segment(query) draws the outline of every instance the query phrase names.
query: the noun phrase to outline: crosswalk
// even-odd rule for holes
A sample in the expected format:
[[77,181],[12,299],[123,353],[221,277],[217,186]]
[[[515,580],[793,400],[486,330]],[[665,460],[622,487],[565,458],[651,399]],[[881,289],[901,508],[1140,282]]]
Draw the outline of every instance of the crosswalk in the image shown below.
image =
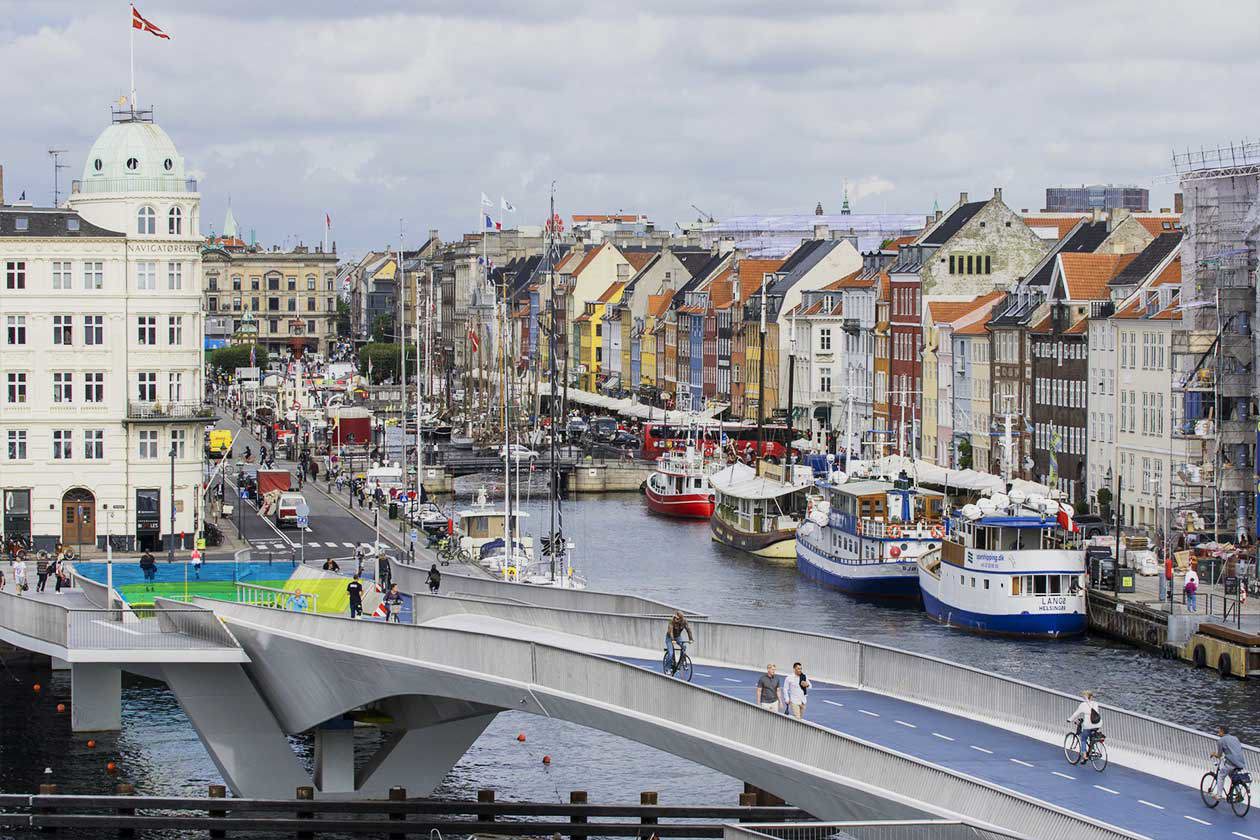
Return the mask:
[[[255,541],[250,544],[256,550],[280,552],[288,552],[296,549],[302,544],[298,541],[291,545],[278,541]],[[306,540],[305,545],[308,549],[317,548],[325,548],[332,549],[337,548],[352,549],[356,548],[356,543],[350,542],[322,541]]]

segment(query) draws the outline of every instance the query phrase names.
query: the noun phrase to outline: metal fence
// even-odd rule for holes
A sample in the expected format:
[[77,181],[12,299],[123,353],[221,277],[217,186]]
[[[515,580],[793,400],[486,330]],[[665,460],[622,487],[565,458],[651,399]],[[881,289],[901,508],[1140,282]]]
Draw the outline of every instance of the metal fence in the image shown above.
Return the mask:
[[317,613],[317,594],[303,592],[299,597],[295,591],[238,582],[235,585],[235,600],[239,603],[300,612]]
[[106,585],[80,575],[72,565],[70,569],[70,574],[73,582],[73,586],[81,591],[88,602],[100,609],[111,609],[118,601],[117,597],[111,601],[109,589]]
[[192,607],[176,599],[162,598],[154,598],[154,616],[164,633],[178,633],[216,647],[239,648],[239,643],[213,611],[198,607]]
[[64,608],[56,604],[39,601],[2,591],[0,595],[0,627],[47,643],[64,647],[66,645],[67,627]]
[[963,822],[950,820],[916,820],[912,821],[889,821],[757,824],[729,825],[724,827],[723,840],[1021,840],[1025,835],[1004,833],[986,829]]
[[[210,611],[182,605],[178,608],[155,610],[154,617],[142,618],[124,609],[102,610],[65,610],[65,645],[68,650],[88,651],[93,650],[188,650],[218,647],[238,647],[229,634],[215,634],[211,622],[218,623]],[[186,633],[184,627],[195,628],[193,633]]]

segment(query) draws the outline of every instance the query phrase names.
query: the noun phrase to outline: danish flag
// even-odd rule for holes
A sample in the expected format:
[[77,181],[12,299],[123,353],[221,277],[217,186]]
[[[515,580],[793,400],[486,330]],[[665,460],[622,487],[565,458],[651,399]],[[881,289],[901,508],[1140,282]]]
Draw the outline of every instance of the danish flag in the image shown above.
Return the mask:
[[136,8],[132,4],[132,25],[133,29],[137,29],[154,35],[159,38],[169,40],[170,36],[157,26],[149,21],[140,14]]

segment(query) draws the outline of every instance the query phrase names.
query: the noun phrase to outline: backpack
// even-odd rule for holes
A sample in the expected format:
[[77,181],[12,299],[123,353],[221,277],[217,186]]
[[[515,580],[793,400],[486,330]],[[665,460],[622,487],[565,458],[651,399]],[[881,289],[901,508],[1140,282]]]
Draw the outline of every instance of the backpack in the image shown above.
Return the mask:
[[1101,716],[1097,708],[1092,708],[1090,712],[1090,720],[1091,724],[1098,725],[1101,721]]

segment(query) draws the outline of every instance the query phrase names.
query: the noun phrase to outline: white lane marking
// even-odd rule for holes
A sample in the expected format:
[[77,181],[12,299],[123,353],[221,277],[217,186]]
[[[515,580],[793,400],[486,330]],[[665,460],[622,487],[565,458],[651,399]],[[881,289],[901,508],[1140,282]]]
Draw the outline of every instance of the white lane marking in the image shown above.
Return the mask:
[[1213,823],[1191,816],[1187,815],[1183,815],[1185,819],[1207,826],[1209,826]]
[[121,626],[117,623],[113,622],[98,620],[93,620],[91,623],[104,627],[126,633],[132,635],[137,636],[144,635],[141,633]]
[[1010,758],[1010,761],[1021,765],[1027,767],[1034,767],[1034,765],[1025,761],[1018,759],[1014,758]]
[[312,529],[308,527],[307,527],[303,530],[307,533],[312,533]]
[[1234,831],[1232,834],[1245,840],[1260,840],[1260,839],[1240,832]]
[[824,699],[823,702],[837,707],[843,707],[844,704],[835,701],[829,700]]
[[711,676],[710,674],[700,672],[696,672],[697,675],[707,678]]
[[350,548],[355,548],[357,544],[350,542],[344,542],[341,544],[345,547]]
[[1119,795],[1119,792],[1109,788],[1100,785],[1094,784],[1093,787],[1095,788],[1113,795]]
[[1155,809],[1161,810],[1165,810],[1164,806],[1159,805],[1142,799],[1138,799],[1139,803]]
[[1063,778],[1071,780],[1075,780],[1075,777],[1058,771],[1052,771],[1052,774]]
[[881,717],[878,713],[871,712],[863,709],[859,709],[860,713],[873,717]]
[[740,682],[740,680],[728,677],[724,677],[723,679],[729,682],[738,683]]
[[954,738],[937,732],[933,732],[932,735],[938,738],[951,742],[955,740]]
[[974,745],[968,745],[972,749],[989,755],[993,754],[993,751],[985,748]]
[[899,720],[895,720],[895,724],[896,723],[905,727],[910,728],[916,728],[918,727],[914,724]]

